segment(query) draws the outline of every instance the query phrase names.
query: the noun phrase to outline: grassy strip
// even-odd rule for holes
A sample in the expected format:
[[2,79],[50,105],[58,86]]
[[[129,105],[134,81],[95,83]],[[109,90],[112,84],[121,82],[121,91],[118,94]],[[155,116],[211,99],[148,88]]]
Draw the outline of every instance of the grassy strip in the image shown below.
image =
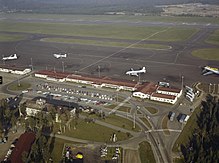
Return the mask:
[[140,158],[142,163],[152,163],[156,162],[154,156],[153,152],[151,148],[151,145],[147,142],[145,141],[139,144],[139,147],[140,145],[138,152],[139,150]]
[[1,33],[0,38],[0,42],[11,41],[16,41],[24,39],[26,36],[24,35],[10,34],[5,34]]
[[119,111],[128,112],[129,113],[131,109],[130,107],[122,106],[118,109]]
[[147,127],[151,129],[152,127],[148,120],[144,117],[145,118],[140,118],[144,123]]
[[195,110],[190,117],[186,125],[183,129],[183,130],[176,141],[174,145],[172,150],[174,151],[172,152],[179,152],[180,150],[180,145],[182,144],[186,144],[186,142],[188,142],[190,136],[191,136],[194,129],[197,128],[197,122],[196,124],[197,119],[197,115],[200,114],[201,110],[200,107],[196,108]]
[[[167,28],[161,27],[148,27],[136,26],[114,25],[110,24],[110,25],[85,24],[61,23],[43,23],[37,22],[39,23],[33,22],[30,23],[26,22],[22,22],[0,21],[0,27],[1,31],[16,32],[36,33],[51,34],[55,34],[73,36],[91,36],[95,37],[114,38],[136,40],[141,40],[148,37],[152,34],[166,29]],[[165,41],[182,41],[189,38],[193,33],[197,31],[197,29],[191,28],[171,28],[165,32],[160,33],[150,38],[150,40]]]
[[214,44],[218,45],[219,43],[219,30],[217,30],[212,34],[211,34],[205,42],[212,44]]
[[190,28],[170,28],[170,29],[166,31],[153,36],[153,37],[150,38],[150,40],[169,41],[181,41],[189,39],[191,36],[197,32],[198,32],[198,29]]
[[[79,44],[92,45],[104,46],[115,47],[127,47],[132,43],[118,42],[101,41],[91,40],[74,39],[62,38],[46,38],[41,41],[50,42],[67,43]],[[166,50],[170,49],[170,46],[157,44],[136,44],[129,48],[134,48],[147,49],[151,49]]]
[[111,114],[112,115],[107,116],[107,117],[104,122],[109,123],[109,124],[124,128],[124,129],[136,131],[140,131],[140,128],[137,124],[134,129],[133,127],[133,121],[127,120],[129,119],[122,118],[122,117]]
[[152,114],[154,114],[158,113],[158,109],[151,107],[146,107],[144,108]]
[[20,19],[18,18],[26,19],[28,18],[35,19],[35,21],[38,19],[57,19],[76,20],[92,21],[101,20],[107,21],[112,20],[123,20],[131,22],[141,21],[148,22],[186,22],[195,23],[193,22],[200,23],[211,23],[215,24],[215,23],[219,24],[219,20],[218,18],[208,17],[199,17],[191,16],[193,17],[183,16],[142,16],[122,15],[74,15],[62,14],[64,15],[58,14],[34,14],[28,13],[23,14],[19,13],[14,13],[8,14],[2,13],[2,17],[5,17],[13,19]]
[[[162,129],[168,129],[167,124],[168,124],[168,120],[169,120],[167,116],[165,116],[162,121]],[[168,131],[164,131],[164,134],[169,135],[170,135],[170,132]]]
[[22,82],[18,83],[14,83],[8,86],[8,89],[14,91],[20,91],[25,90],[31,87],[31,84],[29,83]]
[[[110,142],[110,139],[113,133],[116,133],[117,137],[118,142],[119,141],[128,139],[130,135],[126,134],[128,133],[123,133],[104,126],[93,123],[86,123],[84,120],[80,119],[79,119],[75,129],[73,129],[74,123],[75,122],[71,122],[71,126],[72,126],[70,130],[66,128],[66,132],[62,134],[71,137],[87,140],[93,141],[104,142]],[[58,123],[55,127],[55,130],[58,131],[59,129],[59,125]]]
[[206,49],[199,49],[192,52],[192,55],[199,58],[206,60],[215,60],[219,61],[219,54],[218,56],[219,52],[219,48],[210,48]]

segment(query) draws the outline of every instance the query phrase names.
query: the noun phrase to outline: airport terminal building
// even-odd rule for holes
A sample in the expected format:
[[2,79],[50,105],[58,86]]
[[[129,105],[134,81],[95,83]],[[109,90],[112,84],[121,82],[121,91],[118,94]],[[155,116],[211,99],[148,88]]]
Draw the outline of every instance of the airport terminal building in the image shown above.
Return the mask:
[[148,99],[154,101],[162,102],[166,103],[175,104],[177,100],[182,94],[182,90],[177,88],[170,88],[159,86],[158,85],[151,82],[146,82],[142,84],[135,82],[127,80],[123,80],[115,79],[107,77],[102,77],[88,76],[69,73],[63,72],[59,72],[47,70],[42,70],[35,73],[35,77],[37,77],[56,82],[72,82],[82,84],[90,85],[94,87],[98,87],[102,88],[103,87],[115,89],[118,91],[120,90],[124,90],[133,92],[131,96],[143,99]]

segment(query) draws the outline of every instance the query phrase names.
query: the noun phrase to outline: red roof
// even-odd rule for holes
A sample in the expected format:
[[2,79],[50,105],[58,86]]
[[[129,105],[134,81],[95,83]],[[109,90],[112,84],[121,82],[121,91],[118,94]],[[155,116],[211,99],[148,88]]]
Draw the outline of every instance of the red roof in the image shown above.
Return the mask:
[[176,93],[180,93],[181,89],[174,88],[162,87],[158,87],[159,88],[157,90],[161,91],[172,92]]
[[48,75],[49,77],[58,78],[58,79],[62,78],[66,78],[80,80],[89,81],[95,84],[103,84],[101,83],[117,85],[122,86],[132,87],[134,88],[136,84],[138,83],[127,80],[122,80],[114,79],[107,77],[96,77],[87,75],[85,76],[68,73],[63,72],[59,72],[47,70],[40,70],[42,71],[38,71],[36,74]]
[[176,96],[163,94],[158,93],[154,93],[150,96],[153,97],[155,97],[169,99],[173,100],[177,97]]
[[145,94],[149,94],[149,95],[155,92],[156,92],[157,86],[156,84],[149,82],[144,83],[141,87],[140,87],[136,90]]
[[35,134],[32,132],[26,132],[22,134],[15,145],[15,147],[12,152],[10,159],[11,163],[23,163],[22,158],[22,154],[25,150],[28,154],[29,153],[32,145],[35,140]]

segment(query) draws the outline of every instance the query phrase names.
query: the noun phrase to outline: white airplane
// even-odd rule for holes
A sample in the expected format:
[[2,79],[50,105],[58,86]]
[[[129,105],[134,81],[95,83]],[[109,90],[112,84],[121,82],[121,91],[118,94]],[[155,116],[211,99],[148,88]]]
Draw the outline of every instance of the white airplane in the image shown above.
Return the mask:
[[203,75],[217,74],[219,75],[219,69],[217,68],[213,68],[209,66],[205,66],[203,71]]
[[60,54],[62,53],[58,54],[53,54],[54,57],[58,59],[61,58],[66,58],[67,56],[66,52],[65,54]]
[[7,57],[3,57],[2,60],[6,61],[7,60],[14,60],[18,59],[17,55],[15,54],[13,54]]
[[127,75],[133,75],[138,76],[138,74],[142,73],[146,73],[146,68],[144,67],[140,70],[133,70],[131,67],[131,70],[126,72]]

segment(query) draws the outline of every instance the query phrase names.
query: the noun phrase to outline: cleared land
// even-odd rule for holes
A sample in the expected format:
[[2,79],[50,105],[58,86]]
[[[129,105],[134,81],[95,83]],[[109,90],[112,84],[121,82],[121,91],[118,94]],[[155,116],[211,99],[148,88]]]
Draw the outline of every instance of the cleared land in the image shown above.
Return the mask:
[[9,34],[1,33],[0,36],[0,42],[4,42],[7,41],[5,42],[12,41],[17,41],[25,39],[26,36],[24,35],[13,34]]
[[[75,39],[59,38],[46,38],[41,40],[41,41],[50,42],[67,43],[76,44],[93,45],[101,46],[118,47],[126,47],[130,45],[130,43],[120,42],[115,42],[103,41],[89,40]],[[137,44],[130,47],[132,48],[147,49],[168,50],[172,47],[169,46],[157,44]]]
[[[46,34],[50,34],[57,35],[55,34],[70,36],[89,36],[93,37],[114,38],[124,39],[137,40],[141,40],[148,37],[152,34],[166,29],[168,28],[163,27],[148,27],[150,26],[145,27],[139,26],[115,25],[111,24],[107,25],[86,24],[62,23],[40,23],[30,22],[32,23],[24,22],[23,22],[0,21],[0,27],[1,31],[10,32],[20,32],[31,33]],[[187,39],[193,34],[198,31],[197,29],[191,28],[171,28],[166,31],[162,33],[155,35],[147,40],[166,41],[182,41]]]
[[192,52],[192,55],[199,58],[206,60],[218,60],[219,62],[219,54],[218,56],[219,52],[219,48],[210,48],[206,49],[199,49]]

